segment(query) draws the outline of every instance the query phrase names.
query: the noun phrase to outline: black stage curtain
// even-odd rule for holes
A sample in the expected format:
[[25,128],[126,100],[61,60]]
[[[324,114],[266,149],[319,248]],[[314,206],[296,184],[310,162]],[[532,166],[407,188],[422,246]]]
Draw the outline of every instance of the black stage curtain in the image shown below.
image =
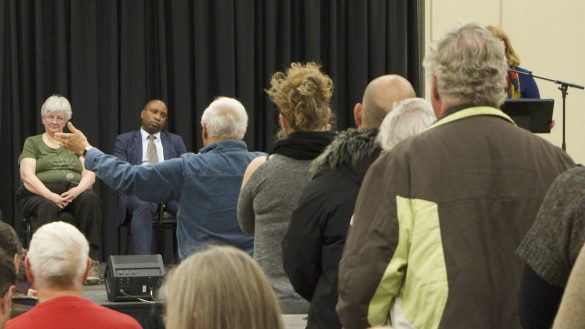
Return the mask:
[[[1,133],[0,156],[0,206],[5,220],[19,228],[21,216],[15,204],[14,193],[19,183],[17,160],[26,137],[42,133],[40,106],[49,95],[58,93],[70,98],[74,112],[72,120],[88,137],[91,143],[110,154],[116,134],[139,128],[139,112],[148,99],[161,98],[168,104],[170,116],[167,128],[183,137],[188,149],[195,151],[201,147],[199,119],[208,102],[221,95],[239,98],[249,112],[249,125],[246,140],[250,149],[269,151],[277,128],[276,110],[265,94],[272,73],[287,67],[293,61],[314,61],[320,63],[333,80],[335,88],[332,107],[336,113],[339,130],[353,126],[353,106],[358,102],[368,81],[382,74],[397,73],[407,77],[419,91],[419,65],[417,1],[403,0],[157,0],[0,0],[0,123]],[[116,244],[116,228],[113,216],[114,198],[111,190],[98,182],[96,186],[105,206],[104,256],[114,252]]]

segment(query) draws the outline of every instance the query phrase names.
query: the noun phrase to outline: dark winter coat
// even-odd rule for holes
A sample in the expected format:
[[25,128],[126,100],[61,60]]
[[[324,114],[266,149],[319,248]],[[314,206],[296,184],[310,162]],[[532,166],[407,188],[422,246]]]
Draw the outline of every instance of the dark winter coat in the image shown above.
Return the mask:
[[315,175],[301,194],[297,208],[293,213],[287,232],[282,243],[284,268],[296,292],[311,303],[308,315],[307,328],[341,328],[335,309],[337,301],[338,266],[342,253],[357,194],[366,171],[380,153],[380,149],[375,141],[377,129],[351,129],[339,134],[327,149],[311,163],[311,173]]

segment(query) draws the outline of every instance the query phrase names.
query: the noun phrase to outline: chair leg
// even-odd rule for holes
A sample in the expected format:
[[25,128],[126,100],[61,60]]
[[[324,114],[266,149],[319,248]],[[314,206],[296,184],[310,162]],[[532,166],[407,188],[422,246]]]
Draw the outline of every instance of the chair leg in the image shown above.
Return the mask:
[[173,264],[177,264],[179,263],[178,250],[178,244],[176,232],[176,227],[172,226],[171,227],[172,233],[173,239],[172,237],[173,243]]
[[130,223],[127,227],[126,242],[126,249],[125,254],[130,254],[130,245],[132,240],[132,236],[131,225]]
[[124,225],[118,225],[117,230],[118,245],[117,246],[118,255],[121,255],[121,247],[122,243],[121,238],[121,234],[122,226]]

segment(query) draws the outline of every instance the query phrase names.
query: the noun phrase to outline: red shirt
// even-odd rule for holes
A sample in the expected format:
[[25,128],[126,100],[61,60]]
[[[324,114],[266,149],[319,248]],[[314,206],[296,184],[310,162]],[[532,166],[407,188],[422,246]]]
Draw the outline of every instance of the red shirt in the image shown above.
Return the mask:
[[66,296],[52,299],[38,304],[29,311],[9,321],[6,326],[6,329],[32,329],[36,328],[51,329],[76,329],[80,328],[89,329],[137,329],[142,328],[138,322],[133,318],[127,315],[96,304],[84,298],[73,296]]

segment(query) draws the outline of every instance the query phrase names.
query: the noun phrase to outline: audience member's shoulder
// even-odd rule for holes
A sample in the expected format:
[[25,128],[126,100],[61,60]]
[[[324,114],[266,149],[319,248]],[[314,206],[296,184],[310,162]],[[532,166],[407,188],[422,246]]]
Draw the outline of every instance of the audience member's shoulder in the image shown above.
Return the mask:
[[246,170],[246,171],[250,171],[252,173],[256,171],[260,166],[266,162],[267,158],[268,157],[264,154],[260,154],[260,155],[252,160],[249,164]]
[[37,143],[42,140],[42,134],[40,135],[36,135],[30,136],[26,138],[24,144],[31,143]]
[[585,185],[585,167],[578,164],[577,166],[570,168],[559,175],[557,179],[558,184],[567,185],[578,185],[580,186]]
[[127,329],[142,328],[142,326],[138,323],[136,319],[128,315],[97,304],[96,305],[103,317],[102,318],[108,320],[109,326],[108,328],[117,329]]
[[254,156],[259,157],[267,157],[267,154],[265,152],[257,151],[252,151],[254,152],[249,152],[252,153]]
[[[261,155],[253,159],[248,165],[244,173],[242,183],[242,189],[244,185],[245,186],[253,175],[266,161],[268,157],[267,156],[267,155],[262,153]],[[257,152],[260,153],[262,152]]]

